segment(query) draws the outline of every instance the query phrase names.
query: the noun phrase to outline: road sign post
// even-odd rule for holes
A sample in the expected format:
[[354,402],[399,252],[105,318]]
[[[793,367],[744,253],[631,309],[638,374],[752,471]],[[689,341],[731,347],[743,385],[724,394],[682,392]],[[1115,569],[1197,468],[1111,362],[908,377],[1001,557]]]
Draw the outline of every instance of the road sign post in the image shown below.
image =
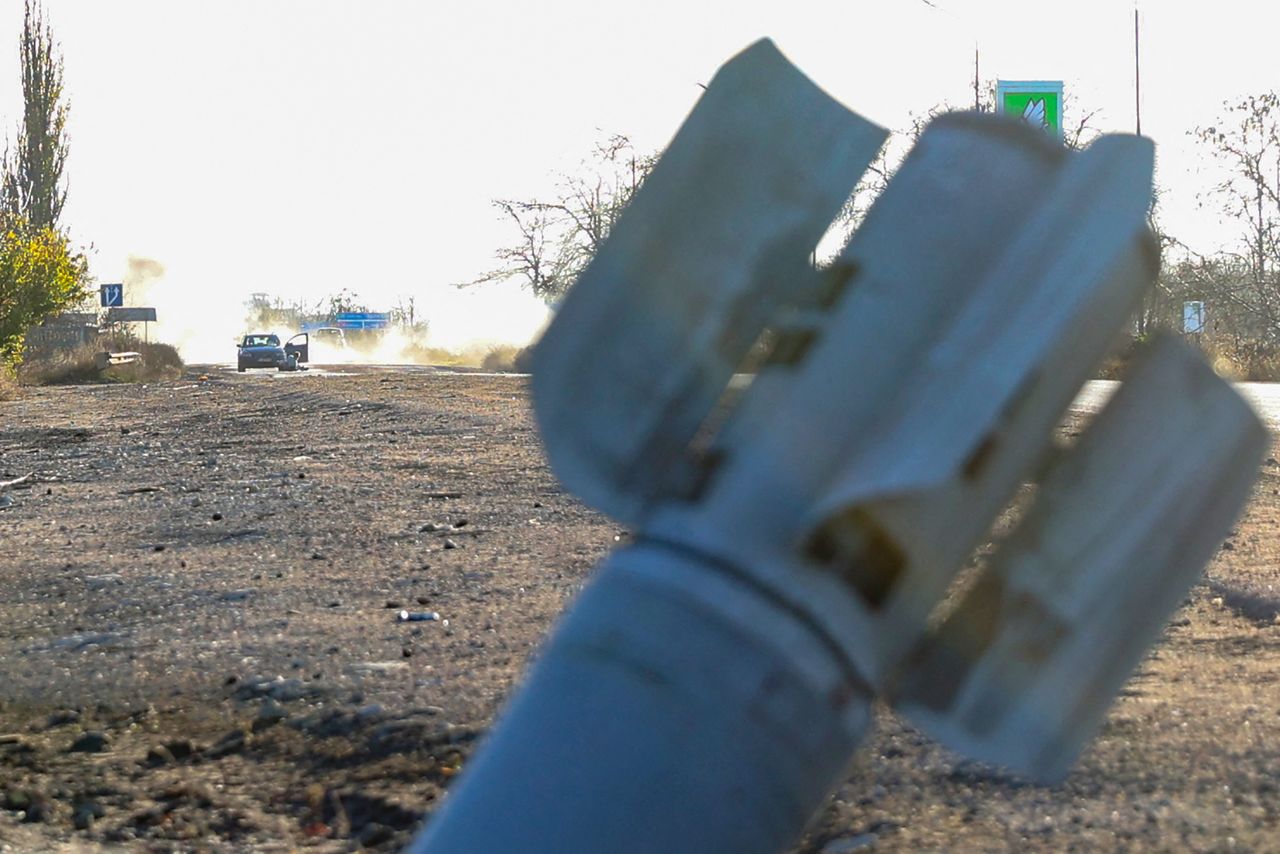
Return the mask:
[[1018,118],[1031,125],[1042,129],[1059,140],[1063,138],[1063,100],[1064,90],[1062,81],[1021,81],[999,80],[997,84],[997,112]]
[[1205,322],[1205,305],[1203,301],[1186,301],[1183,305],[1184,334],[1198,336],[1204,332]]
[[100,285],[100,306],[106,308],[113,308],[124,306],[123,293],[123,283],[106,283]]

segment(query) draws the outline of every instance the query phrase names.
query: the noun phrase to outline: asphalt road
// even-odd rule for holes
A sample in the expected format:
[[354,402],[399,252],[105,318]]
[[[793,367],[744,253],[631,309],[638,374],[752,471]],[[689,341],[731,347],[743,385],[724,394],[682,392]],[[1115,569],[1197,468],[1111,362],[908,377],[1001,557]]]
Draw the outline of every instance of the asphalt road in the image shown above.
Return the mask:
[[[1236,388],[1246,398],[1271,431],[1280,431],[1280,383],[1254,383],[1235,383]],[[1086,384],[1072,407],[1087,412],[1098,412],[1121,383],[1115,381],[1093,381]]]
[[[464,373],[477,376],[503,376],[477,369],[445,366],[376,364],[350,364],[322,365],[318,364],[309,366],[308,371],[295,373],[264,370],[246,372],[245,376],[288,381],[307,376],[349,376],[372,372],[425,373]],[[1250,383],[1235,383],[1236,388],[1244,395],[1270,430],[1280,432],[1280,383]],[[1102,408],[1121,383],[1110,379],[1087,382],[1071,408],[1083,412],[1097,412]],[[203,366],[213,370],[235,373],[234,363]]]

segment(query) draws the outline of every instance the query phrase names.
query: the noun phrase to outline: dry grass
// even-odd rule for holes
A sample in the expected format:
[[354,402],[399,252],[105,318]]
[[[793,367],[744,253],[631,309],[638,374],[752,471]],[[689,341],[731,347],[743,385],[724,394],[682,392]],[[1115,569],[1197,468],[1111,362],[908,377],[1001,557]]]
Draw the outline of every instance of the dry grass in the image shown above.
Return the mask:
[[[1204,340],[1198,345],[1207,360],[1219,376],[1234,382],[1280,382],[1280,354],[1268,348],[1236,346],[1224,341]],[[1094,377],[1100,379],[1123,379],[1129,364],[1145,345],[1143,339],[1134,339],[1126,342],[1100,366]]]
[[511,345],[499,345],[486,348],[480,346],[468,347],[459,350],[416,344],[407,345],[401,352],[401,358],[412,364],[476,368],[496,372],[527,372],[529,347],[518,347]]
[[404,360],[412,364],[427,365],[456,366],[474,366],[478,364],[474,354],[414,343],[404,347],[401,354]]
[[14,399],[18,396],[19,389],[17,381],[9,369],[5,367],[0,367],[0,401],[5,401]]
[[24,385],[69,385],[108,382],[155,382],[179,377],[184,365],[175,348],[167,344],[132,341],[120,341],[107,346],[114,351],[131,350],[142,354],[142,360],[136,363],[114,366],[104,370],[98,369],[97,356],[105,348],[101,345],[88,345],[24,362],[18,370],[18,382]]
[[1235,381],[1273,382],[1280,381],[1280,356],[1258,357],[1250,359],[1241,359],[1226,353],[1210,351],[1208,355],[1213,366],[1218,373],[1228,379]]
[[490,349],[481,360],[480,367],[485,370],[499,372],[527,372],[530,347],[520,348],[508,345],[502,345]]

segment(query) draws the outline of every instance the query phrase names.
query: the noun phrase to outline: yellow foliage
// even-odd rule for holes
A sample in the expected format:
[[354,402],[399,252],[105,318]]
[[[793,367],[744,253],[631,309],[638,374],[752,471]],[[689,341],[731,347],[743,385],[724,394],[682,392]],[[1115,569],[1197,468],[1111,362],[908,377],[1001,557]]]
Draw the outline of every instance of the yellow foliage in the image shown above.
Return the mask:
[[0,366],[12,366],[20,360],[25,333],[32,326],[80,301],[88,294],[88,262],[83,254],[73,251],[65,237],[49,228],[32,228],[19,218],[7,217],[0,233]]

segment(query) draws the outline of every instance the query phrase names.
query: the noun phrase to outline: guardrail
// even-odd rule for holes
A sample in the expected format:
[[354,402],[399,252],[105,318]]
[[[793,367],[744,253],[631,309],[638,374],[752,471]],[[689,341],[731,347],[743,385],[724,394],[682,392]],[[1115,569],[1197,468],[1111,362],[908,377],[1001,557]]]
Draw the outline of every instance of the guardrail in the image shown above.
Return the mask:
[[137,352],[130,351],[120,352],[108,352],[104,351],[96,354],[96,365],[99,370],[105,370],[111,367],[119,365],[136,363],[142,361],[142,354]]

